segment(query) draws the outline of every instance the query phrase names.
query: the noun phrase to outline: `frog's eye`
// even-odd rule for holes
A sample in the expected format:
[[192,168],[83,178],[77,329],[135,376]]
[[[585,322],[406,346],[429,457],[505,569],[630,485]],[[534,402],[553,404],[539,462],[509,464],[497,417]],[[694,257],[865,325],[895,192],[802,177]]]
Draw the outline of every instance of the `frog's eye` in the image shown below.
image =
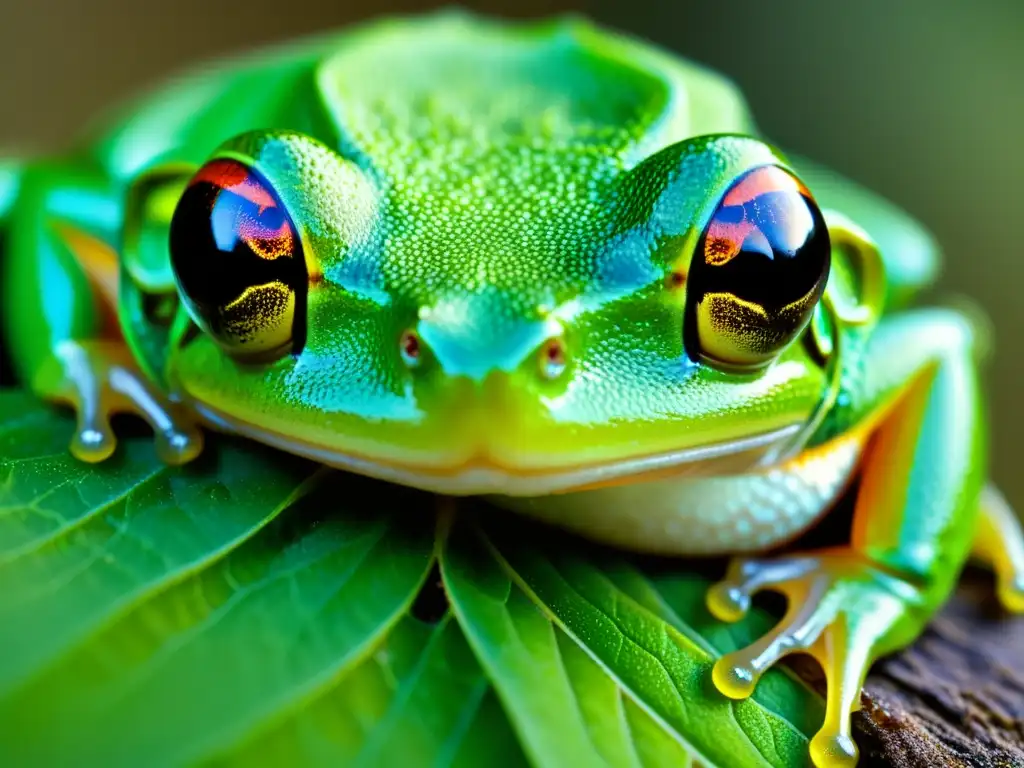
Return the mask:
[[757,368],[773,359],[806,328],[828,279],[832,249],[823,215],[807,188],[787,171],[773,165],[749,170],[728,188],[701,237],[687,280],[688,307],[687,346],[711,363],[734,368]]
[[170,254],[175,277],[185,304],[194,321],[230,353],[241,358],[268,358],[294,351],[302,346],[307,278],[300,237],[283,204],[269,182],[257,170],[233,159],[216,159],[207,163],[192,177],[177,205],[170,226]]

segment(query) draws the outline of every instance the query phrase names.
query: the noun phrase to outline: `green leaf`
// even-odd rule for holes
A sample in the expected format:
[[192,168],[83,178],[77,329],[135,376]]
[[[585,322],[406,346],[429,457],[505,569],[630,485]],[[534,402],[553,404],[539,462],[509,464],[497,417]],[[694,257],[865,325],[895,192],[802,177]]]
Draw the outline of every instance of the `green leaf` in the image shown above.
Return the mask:
[[21,393],[0,394],[0,565],[0,626],[18,627],[18,631],[0,634],[0,691],[12,688],[31,677],[75,643],[131,607],[213,561],[254,534],[305,489],[317,470],[315,465],[240,442],[209,453],[201,464],[175,471],[159,463],[149,436],[125,440],[116,458],[95,467],[76,461],[68,452],[73,422]]
[[807,763],[807,741],[822,721],[821,700],[789,674],[769,672],[750,701],[732,702],[713,689],[709,671],[717,655],[753,641],[774,619],[761,613],[732,626],[715,621],[702,606],[708,581],[679,563],[652,563],[588,544],[517,517],[510,527],[496,510],[472,509],[439,517],[432,496],[326,469],[247,441],[211,436],[203,458],[186,468],[167,468],[156,459],[149,433],[124,437],[116,457],[97,466],[78,463],[66,451],[74,419],[21,392],[0,390],[0,765],[219,766],[347,765],[388,768],[507,766],[787,766]]
[[[0,623],[18,629],[2,633],[0,657],[7,675],[0,689],[0,764],[176,765],[227,750],[296,709],[348,667],[362,659],[408,607],[433,558],[433,521],[429,514],[403,519],[396,506],[364,488],[373,505],[359,505],[330,481],[288,506],[309,476],[310,466],[283,459],[279,454],[223,441],[207,468],[161,469],[154,474],[126,475],[116,461],[108,470],[91,469],[77,482],[83,501],[50,536],[18,551],[0,570]],[[65,461],[64,454],[34,459],[25,445],[1,461],[3,526],[16,525],[40,505],[59,515],[62,510],[33,481],[44,463]],[[23,397],[0,395],[5,436],[35,422]],[[143,444],[127,445],[128,451],[144,453]],[[26,412],[24,418],[8,416],[16,407]]]
[[[575,754],[579,765],[640,765],[681,762],[684,749],[703,763],[722,766],[770,765],[784,767],[807,763],[809,733],[769,708],[760,697],[745,701],[731,701],[713,689],[709,674],[716,656],[706,639],[681,632],[670,620],[667,605],[656,612],[618,585],[629,575],[635,592],[650,590],[638,572],[617,571],[615,559],[590,562],[584,554],[588,547],[568,545],[559,537],[525,536],[497,528],[486,533],[457,530],[443,556],[444,572],[456,612],[470,640],[492,678],[532,758],[540,765],[560,765]],[[816,705],[816,697],[804,689],[793,687],[787,709]],[[617,713],[630,704],[631,717]]]
[[[621,589],[683,634],[703,645],[714,657],[746,647],[767,633],[778,622],[778,617],[754,607],[743,622],[725,623],[714,618],[707,609],[704,598],[711,585],[709,580],[697,574],[677,569],[667,570],[650,570],[640,573],[623,562],[615,566],[605,566],[605,573]],[[824,701],[786,667],[780,667],[762,677],[752,697],[771,711],[786,717],[809,741],[824,721]]]
[[492,759],[496,746],[501,746],[506,765],[525,765],[525,760],[492,691],[491,685],[473,656],[457,624],[445,617],[434,627],[406,615],[372,654],[290,718],[234,752],[222,765],[243,766],[272,762],[287,766],[298,754],[319,765],[377,766],[440,766],[496,764]]
[[526,750],[537,765],[600,765],[603,761],[596,745],[591,741],[587,723],[577,704],[572,685],[565,673],[559,653],[556,630],[490,557],[480,542],[460,525],[456,527],[442,557],[442,573],[456,614],[474,650],[493,681],[508,709]]

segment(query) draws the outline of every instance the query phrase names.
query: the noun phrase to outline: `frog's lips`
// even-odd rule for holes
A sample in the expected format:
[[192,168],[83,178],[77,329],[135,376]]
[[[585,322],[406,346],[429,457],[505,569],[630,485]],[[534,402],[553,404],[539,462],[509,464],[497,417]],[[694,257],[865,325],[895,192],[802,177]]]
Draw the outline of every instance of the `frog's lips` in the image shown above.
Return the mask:
[[234,419],[208,406],[195,403],[193,407],[205,421],[215,428],[235,433],[326,465],[386,481],[447,495],[537,496],[585,490],[620,483],[674,476],[689,476],[738,473],[763,463],[781,447],[789,445],[800,430],[799,423],[727,442],[712,443],[663,453],[634,456],[608,462],[562,467],[546,471],[502,465],[482,457],[447,468],[396,463],[345,453],[326,447],[298,441],[293,438]]

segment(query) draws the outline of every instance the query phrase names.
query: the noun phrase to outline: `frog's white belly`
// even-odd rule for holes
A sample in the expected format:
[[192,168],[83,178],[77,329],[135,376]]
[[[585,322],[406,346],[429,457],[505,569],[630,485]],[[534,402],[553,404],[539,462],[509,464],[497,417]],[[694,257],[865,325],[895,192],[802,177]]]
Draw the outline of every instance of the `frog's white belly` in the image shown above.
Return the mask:
[[632,549],[670,555],[708,555],[761,551],[788,541],[801,533],[832,507],[849,484],[861,454],[863,437],[849,436],[808,451],[784,463],[751,474],[669,478],[541,497],[493,497],[497,505],[522,512],[597,540]]

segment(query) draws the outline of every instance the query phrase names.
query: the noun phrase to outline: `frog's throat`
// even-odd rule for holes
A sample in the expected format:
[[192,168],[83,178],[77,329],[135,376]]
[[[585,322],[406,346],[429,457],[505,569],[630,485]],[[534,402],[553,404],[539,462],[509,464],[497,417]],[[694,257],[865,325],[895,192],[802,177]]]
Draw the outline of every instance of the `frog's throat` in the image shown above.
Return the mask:
[[192,402],[192,407],[204,422],[215,429],[240,435],[332,467],[394,483],[437,493],[462,496],[476,495],[535,496],[586,490],[618,484],[661,479],[674,476],[705,476],[740,473],[761,466],[775,457],[780,446],[791,444],[802,425],[796,424],[729,441],[705,444],[662,453],[628,457],[622,460],[560,468],[549,471],[519,468],[482,461],[473,461],[448,468],[420,467],[340,452],[334,449],[305,442],[230,417],[207,405]]

